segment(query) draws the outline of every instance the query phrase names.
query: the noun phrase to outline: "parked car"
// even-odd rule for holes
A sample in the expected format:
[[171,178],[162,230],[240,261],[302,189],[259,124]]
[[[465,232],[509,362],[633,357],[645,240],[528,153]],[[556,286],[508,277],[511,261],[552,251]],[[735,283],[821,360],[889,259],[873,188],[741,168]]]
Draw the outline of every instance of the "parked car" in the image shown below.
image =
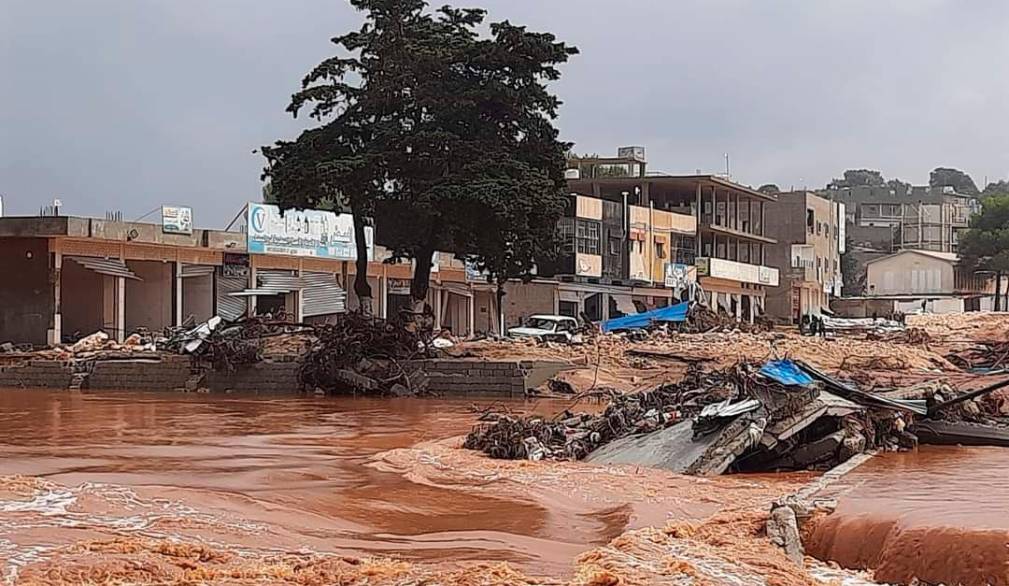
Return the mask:
[[578,322],[575,318],[556,315],[532,315],[523,326],[507,329],[508,336],[517,338],[530,337],[546,341],[555,341],[571,343],[581,341]]

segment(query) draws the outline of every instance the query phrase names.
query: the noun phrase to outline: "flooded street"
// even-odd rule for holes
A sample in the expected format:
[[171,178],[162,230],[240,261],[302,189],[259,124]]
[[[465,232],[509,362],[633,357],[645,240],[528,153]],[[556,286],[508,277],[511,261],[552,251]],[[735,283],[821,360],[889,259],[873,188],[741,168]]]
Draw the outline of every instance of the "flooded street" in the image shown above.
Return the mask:
[[[368,466],[375,453],[466,433],[473,422],[472,401],[272,398],[166,394],[89,394],[37,391],[0,391],[2,474],[39,478],[70,490],[37,504],[39,515],[0,517],[0,540],[21,548],[46,548],[131,527],[155,537],[178,533],[260,549],[331,551],[352,554],[389,554],[408,559],[494,559],[515,562],[532,572],[551,574],[566,571],[574,554],[616,536],[625,528],[620,516],[587,515],[556,519],[536,502],[480,496],[409,480],[405,475]],[[57,533],[49,516],[70,504],[70,512]],[[0,512],[16,512],[18,506],[0,500]]]
[[[494,583],[503,584],[591,584],[612,574],[632,583],[654,583],[675,575],[733,576],[734,584],[762,584],[768,575],[784,586],[809,584],[809,577],[763,537],[763,525],[771,501],[809,482],[811,474],[698,478],[632,466],[597,466],[583,463],[491,460],[458,447],[460,438],[490,401],[451,399],[376,399],[273,397],[163,393],[88,393],[0,390],[0,584],[194,583],[259,584],[286,581],[302,584],[382,584],[439,577],[446,584]],[[512,402],[508,406],[517,411],[551,414],[566,404]]]
[[839,499],[837,511],[817,523],[807,542],[807,550],[817,557],[836,561],[849,568],[875,568],[877,580],[904,584],[914,577],[933,583],[948,583],[1009,585],[1009,454],[1003,448],[922,446],[917,452],[881,454],[855,470],[831,490]]

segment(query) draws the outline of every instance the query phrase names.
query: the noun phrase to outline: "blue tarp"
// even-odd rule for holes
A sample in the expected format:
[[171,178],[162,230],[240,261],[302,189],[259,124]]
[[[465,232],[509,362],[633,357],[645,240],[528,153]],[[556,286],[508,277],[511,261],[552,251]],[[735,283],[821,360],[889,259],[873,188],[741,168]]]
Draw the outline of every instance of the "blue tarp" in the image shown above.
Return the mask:
[[643,328],[655,323],[664,322],[685,322],[689,304],[685,301],[677,304],[647,312],[635,314],[609,320],[602,323],[601,328],[603,332]]
[[776,360],[765,363],[759,373],[782,384],[789,386],[806,386],[811,384],[815,381],[810,375],[801,369],[801,367],[791,360]]

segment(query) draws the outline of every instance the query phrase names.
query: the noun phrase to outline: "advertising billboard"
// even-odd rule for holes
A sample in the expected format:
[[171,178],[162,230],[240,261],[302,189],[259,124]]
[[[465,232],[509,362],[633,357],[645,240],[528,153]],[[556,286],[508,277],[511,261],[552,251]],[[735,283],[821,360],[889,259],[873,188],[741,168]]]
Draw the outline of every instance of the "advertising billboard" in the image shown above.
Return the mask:
[[[279,207],[270,204],[249,203],[247,213],[247,245],[249,254],[280,254],[296,256],[306,256],[342,260],[352,260],[356,258],[353,219],[351,215],[319,210],[301,210],[289,209],[282,213]],[[365,228],[369,260],[374,260],[374,240],[372,227]]]
[[180,234],[191,235],[193,232],[193,215],[191,207],[179,206],[162,206],[162,227],[164,233],[173,234]]

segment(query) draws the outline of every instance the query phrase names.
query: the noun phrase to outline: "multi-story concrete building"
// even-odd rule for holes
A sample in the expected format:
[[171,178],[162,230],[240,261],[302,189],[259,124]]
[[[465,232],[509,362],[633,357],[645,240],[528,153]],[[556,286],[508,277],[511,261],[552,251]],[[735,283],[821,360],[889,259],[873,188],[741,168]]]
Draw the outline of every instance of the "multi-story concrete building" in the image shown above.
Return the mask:
[[980,205],[976,197],[957,193],[951,188],[916,186],[903,191],[884,186],[861,186],[852,188],[831,189],[823,192],[824,196],[844,204],[847,212],[847,233],[856,270],[854,274],[846,276],[850,285],[846,294],[858,294],[865,291],[865,271],[868,261],[905,249],[933,250],[937,252],[956,253],[961,233],[968,229],[971,216],[980,211]]
[[[575,194],[613,202],[628,202],[632,222],[642,226],[647,211],[651,236],[646,236],[640,228],[630,228],[634,249],[640,255],[649,252],[644,258],[631,257],[629,279],[650,273],[654,283],[657,263],[662,267],[670,283],[686,282],[695,277],[702,291],[701,297],[709,307],[749,321],[764,311],[766,287],[778,286],[778,270],[765,263],[765,247],[776,243],[764,230],[765,207],[776,200],[775,195],[765,194],[716,175],[680,175],[648,174],[643,150],[639,146],[621,149],[616,158],[574,158],[569,163],[568,187]],[[660,226],[684,223],[680,216],[692,216],[696,224],[695,236],[688,230],[672,229],[667,239]]]
[[[602,320],[666,305],[679,298],[690,285],[693,267],[684,263],[692,260],[696,222],[692,216],[629,204],[626,197],[607,198],[573,194],[565,216],[558,222],[563,245],[561,257],[554,265],[541,267],[540,274],[552,276],[557,282],[558,312],[564,315],[585,316],[593,320]],[[688,245],[690,257],[684,256],[684,242]]]
[[768,247],[767,262],[780,269],[780,283],[775,287],[769,288],[767,294],[767,313],[776,320],[797,323],[803,315],[819,315],[829,310],[830,298],[840,295],[842,278],[840,254],[844,253],[845,227],[844,205],[806,191],[777,194],[779,199],[769,205],[766,220],[768,234],[776,239],[777,243]]

